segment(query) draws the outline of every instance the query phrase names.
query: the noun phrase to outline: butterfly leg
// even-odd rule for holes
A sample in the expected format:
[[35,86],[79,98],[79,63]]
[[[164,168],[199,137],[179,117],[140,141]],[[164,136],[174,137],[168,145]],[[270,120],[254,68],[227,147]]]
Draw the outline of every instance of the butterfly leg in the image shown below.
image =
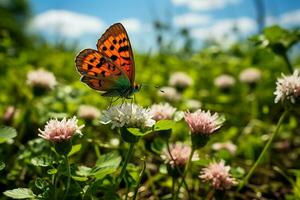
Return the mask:
[[133,104],[134,100],[134,98],[131,98],[131,104]]
[[117,97],[112,103],[114,103],[118,101],[121,97]]
[[120,99],[120,97],[119,97],[114,100],[114,97],[112,97],[110,101],[109,107],[107,108],[110,108],[113,104],[114,103]]
[[122,98],[122,99],[121,108],[125,102],[125,98]]
[[108,109],[111,108],[113,101],[113,96],[112,98],[111,96],[109,105]]

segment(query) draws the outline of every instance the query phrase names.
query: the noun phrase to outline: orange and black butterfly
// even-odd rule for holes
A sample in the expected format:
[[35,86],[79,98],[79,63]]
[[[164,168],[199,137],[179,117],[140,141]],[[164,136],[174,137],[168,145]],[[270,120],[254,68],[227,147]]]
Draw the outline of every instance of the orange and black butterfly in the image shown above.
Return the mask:
[[117,97],[123,97],[128,98],[140,89],[139,85],[135,83],[135,66],[133,54],[127,32],[121,23],[116,23],[109,27],[97,42],[97,50],[91,49],[84,49],[78,54],[75,61],[77,70],[81,75],[81,81],[83,82],[93,89],[103,92],[102,96]]

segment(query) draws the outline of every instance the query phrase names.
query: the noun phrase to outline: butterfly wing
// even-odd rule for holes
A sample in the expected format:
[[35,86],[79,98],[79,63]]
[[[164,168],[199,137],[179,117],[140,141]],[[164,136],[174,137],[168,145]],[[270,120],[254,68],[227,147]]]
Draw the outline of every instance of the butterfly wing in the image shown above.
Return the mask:
[[77,56],[75,61],[78,72],[82,75],[81,80],[83,82],[93,89],[101,91],[106,91],[111,90],[114,86],[115,82],[125,73],[121,68],[117,66],[108,58],[96,50],[92,49],[85,49],[80,52]]
[[97,48],[100,53],[111,59],[111,60],[115,65],[120,67],[123,70],[130,81],[132,86],[133,84],[134,86],[135,72],[135,66],[133,54],[131,46],[128,35],[125,29],[121,23],[116,23],[109,27],[106,31],[97,42]]
[[125,29],[120,23],[118,23],[113,25],[102,35],[97,44],[98,51],[91,49],[86,49],[80,52],[76,59],[76,67],[78,71],[82,76],[81,81],[85,83],[91,88],[96,90],[105,91],[104,96],[119,96],[128,97],[134,92],[133,88],[134,84],[135,69],[134,64],[133,55],[129,39]]

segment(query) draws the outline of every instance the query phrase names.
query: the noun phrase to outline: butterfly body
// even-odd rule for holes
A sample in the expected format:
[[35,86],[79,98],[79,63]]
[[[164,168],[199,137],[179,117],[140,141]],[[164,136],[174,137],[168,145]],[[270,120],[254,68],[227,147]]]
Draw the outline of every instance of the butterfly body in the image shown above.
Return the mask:
[[117,80],[116,81],[113,87],[102,94],[102,96],[113,97],[122,97],[127,98],[131,96],[135,93],[139,91],[140,87],[137,85],[132,86],[127,77],[123,75]]
[[122,24],[118,23],[110,26],[97,42],[97,50],[91,49],[84,49],[78,54],[75,61],[77,70],[81,75],[81,81],[83,82],[93,89],[101,91],[103,96],[128,98],[140,89],[139,85],[136,84],[134,80],[135,76],[135,66],[133,54],[128,36],[126,31]]

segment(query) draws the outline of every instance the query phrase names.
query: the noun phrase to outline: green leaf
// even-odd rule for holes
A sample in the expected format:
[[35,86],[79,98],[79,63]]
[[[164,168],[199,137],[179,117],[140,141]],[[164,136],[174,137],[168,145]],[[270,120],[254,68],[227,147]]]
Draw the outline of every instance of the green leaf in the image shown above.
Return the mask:
[[87,177],[90,173],[92,169],[88,167],[84,166],[78,166],[78,170],[76,172],[77,175],[80,176]]
[[14,199],[29,199],[27,198],[32,199],[36,197],[36,196],[32,191],[31,189],[27,188],[16,188],[18,189],[8,190],[3,193],[3,194]]
[[16,131],[14,128],[5,126],[1,126],[0,129],[0,144],[5,142],[17,136],[17,132]]
[[127,128],[128,131],[135,136],[141,136],[139,137],[144,136],[152,132],[152,130],[142,130],[138,128]]
[[231,171],[231,175],[232,173],[233,177],[238,178],[242,178],[245,174],[245,170],[244,169],[240,167],[235,167],[237,168],[232,168]]
[[80,151],[80,150],[82,146],[81,144],[76,144],[78,145],[73,145],[71,150],[68,155],[68,157],[69,157],[75,154]]
[[46,180],[47,179],[38,178],[37,177],[35,181],[35,185],[38,189],[42,190],[48,186],[48,184]]
[[102,168],[105,167],[112,167],[117,168],[119,165],[121,161],[121,156],[120,158],[119,154],[116,151],[106,154],[100,156],[96,163],[96,167]]
[[5,163],[2,161],[0,161],[0,171],[4,169],[5,167]]
[[268,40],[272,43],[278,42],[280,40],[284,38],[288,33],[288,31],[283,29],[280,27],[276,25],[274,26],[273,26],[265,28],[264,33],[264,34]]
[[175,126],[175,122],[171,120],[161,120],[157,122],[156,123],[154,127],[154,131],[168,130],[173,128]]
[[49,158],[49,156],[44,154],[45,155],[37,156],[39,157],[34,157],[31,159],[31,163],[35,166],[47,167],[47,166],[51,165],[52,159]]
[[128,173],[126,177],[127,179],[131,178],[132,179],[131,182],[136,182],[138,180],[139,176],[139,168],[134,165],[130,163],[129,165],[128,163],[127,169],[127,173]]
[[300,41],[300,34],[298,29],[291,31],[284,29],[279,26],[275,25],[276,26],[272,26],[265,28],[264,33],[264,34],[259,36],[258,39],[259,43],[257,44],[263,44],[260,46],[264,47],[268,47],[276,54],[281,56],[285,55],[289,48],[293,46],[295,44]]
[[88,180],[88,178],[87,177],[75,176],[71,176],[73,180],[80,181],[80,182],[84,182]]
[[[129,143],[137,143],[139,139],[139,135],[141,134],[139,130],[139,129],[134,128],[130,128],[122,127],[120,130],[122,139],[126,142]],[[136,134],[138,135],[135,135]]]
[[96,167],[91,171],[91,175],[95,177],[97,179],[103,179],[106,175],[114,173],[120,164],[121,160],[121,157],[116,153],[118,152],[114,152],[100,156],[96,164]]
[[58,170],[54,168],[53,169],[49,169],[47,172],[47,174],[51,175],[56,174]]
[[103,179],[105,176],[113,173],[116,171],[116,168],[104,167],[106,168],[101,168],[91,174],[98,180]]

